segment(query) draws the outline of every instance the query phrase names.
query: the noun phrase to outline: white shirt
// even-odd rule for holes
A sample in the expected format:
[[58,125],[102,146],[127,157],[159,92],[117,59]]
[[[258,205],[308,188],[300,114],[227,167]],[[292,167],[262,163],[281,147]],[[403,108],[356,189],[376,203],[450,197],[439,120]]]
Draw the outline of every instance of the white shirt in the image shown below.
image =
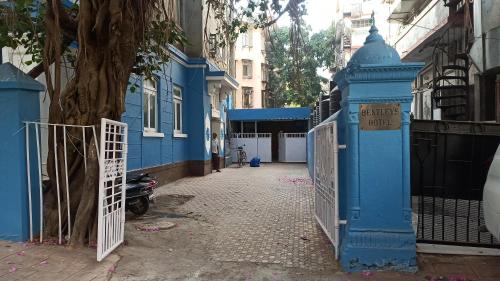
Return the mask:
[[216,137],[215,139],[212,139],[211,144],[211,152],[217,154],[219,153],[219,141]]

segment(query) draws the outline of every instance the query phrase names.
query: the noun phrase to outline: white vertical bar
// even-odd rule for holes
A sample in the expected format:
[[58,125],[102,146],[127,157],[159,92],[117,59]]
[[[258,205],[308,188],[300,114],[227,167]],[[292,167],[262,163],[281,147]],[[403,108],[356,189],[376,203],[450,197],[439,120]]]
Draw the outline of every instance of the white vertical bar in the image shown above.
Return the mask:
[[128,124],[123,124],[123,139],[122,150],[123,166],[122,179],[121,186],[122,184],[121,193],[121,234],[120,241],[123,242],[124,238],[125,217],[126,185],[127,162],[128,148]]
[[317,135],[316,128],[313,128],[313,134],[314,132],[313,141],[314,146],[313,155],[313,182],[315,190],[316,193],[316,170],[317,152],[317,145],[318,147],[317,140]]
[[[99,177],[98,208],[98,226],[97,249],[97,261],[101,262],[103,258],[103,248],[104,240],[103,233],[105,233],[104,227],[105,229],[106,223],[102,221],[106,218],[103,218],[103,201],[104,193],[103,195],[104,185],[104,172],[105,166],[104,168],[105,146],[105,134],[106,126],[105,119],[101,119],[101,127],[100,142],[102,146],[101,154],[98,154],[99,160]],[[97,148],[97,139],[95,129],[93,126],[93,132],[95,141]]]
[[57,200],[58,198],[58,214],[59,228],[58,232],[59,236],[59,244],[62,244],[62,232],[61,213],[60,198],[59,177],[58,165],[57,148],[57,140],[56,136],[57,132],[57,128],[56,125],[53,125],[53,129],[54,137],[53,135],[54,147],[54,160],[56,176]]
[[87,165],[86,148],[86,131],[85,133],[86,127],[82,127],[82,131],[83,145],[83,151],[84,163],[84,167],[86,173],[87,171]]
[[68,175],[67,160],[67,154],[66,133],[66,126],[63,125],[63,131],[64,137],[63,135],[64,147],[64,155],[65,175],[66,194],[67,198],[67,206],[68,226],[68,241],[71,237],[71,212],[70,208],[71,206],[70,202],[69,185]]
[[334,216],[335,232],[334,236],[335,236],[334,244],[335,252],[335,259],[338,260],[339,254],[339,230],[340,226],[339,219],[339,196],[338,192],[339,188],[338,174],[338,155],[339,147],[338,145],[337,122],[333,120],[333,134],[334,156],[333,162],[334,164],[334,184],[335,204],[334,208],[335,212]]
[[39,124],[35,124],[35,129],[36,137],[37,149],[38,167],[39,185],[39,189],[40,195],[39,193],[40,199],[40,243],[44,242],[43,241],[43,187],[42,168],[41,155],[40,144],[39,129]]
[[[97,157],[99,159],[100,159],[99,152],[100,149],[99,144],[97,138],[96,129],[95,131],[95,126],[92,126],[93,133],[94,139],[94,143],[96,147]],[[102,136],[102,128],[101,129],[101,138]],[[100,164],[101,164],[100,160],[99,163]],[[102,126],[102,124],[100,125]]]
[[25,123],[26,133],[26,161],[27,169],[28,189],[29,210],[29,214],[30,234],[30,240],[32,243],[33,239],[33,231],[32,210],[32,205],[31,184],[31,178],[30,163],[30,159],[29,138],[29,123]]

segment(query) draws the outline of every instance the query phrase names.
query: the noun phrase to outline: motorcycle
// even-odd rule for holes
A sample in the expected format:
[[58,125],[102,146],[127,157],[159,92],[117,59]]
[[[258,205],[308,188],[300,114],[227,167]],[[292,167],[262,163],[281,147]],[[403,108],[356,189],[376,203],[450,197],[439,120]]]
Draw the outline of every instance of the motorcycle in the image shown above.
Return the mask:
[[139,216],[144,215],[148,211],[150,203],[154,198],[154,191],[158,186],[158,181],[153,177],[146,173],[140,174],[133,174],[127,175],[126,184],[126,201],[125,208],[134,214]]

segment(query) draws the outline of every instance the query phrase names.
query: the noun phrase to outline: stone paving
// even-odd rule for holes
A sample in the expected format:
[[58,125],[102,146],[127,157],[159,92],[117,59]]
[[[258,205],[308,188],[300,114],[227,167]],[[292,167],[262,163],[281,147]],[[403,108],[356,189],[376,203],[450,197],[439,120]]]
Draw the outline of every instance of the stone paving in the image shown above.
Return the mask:
[[[67,247],[0,242],[0,281],[9,280],[67,280],[76,281],[117,280],[121,281],[166,280],[218,280],[315,281],[320,280],[355,281],[500,281],[500,257],[436,255],[418,254],[419,273],[376,272],[344,273],[338,268],[329,242],[314,220],[313,207],[313,189],[304,164],[265,164],[260,168],[231,168],[201,178],[186,178],[159,188],[157,201],[148,215],[127,222],[125,235],[126,245],[120,247],[102,263],[96,263],[95,249],[71,249]],[[136,226],[150,223],[173,226],[159,231],[144,231]]]
[[170,185],[163,191],[172,194],[195,195],[193,199],[182,206],[181,210],[200,215],[215,226],[215,240],[210,250],[213,258],[218,261],[235,262],[248,262],[270,264],[279,264],[289,267],[317,270],[335,269],[333,250],[327,238],[315,222],[313,199],[314,190],[304,165],[293,165],[265,164],[260,168],[227,168],[222,175],[218,174],[205,177],[184,179]]
[[114,268],[115,265],[118,260],[117,256],[113,254],[103,262],[99,263],[96,260],[96,250],[91,248],[75,250],[64,246],[41,245],[26,243],[11,243],[4,241],[0,241],[0,281],[6,281],[21,280],[25,281],[64,280],[91,280],[95,281],[108,279],[108,275],[111,275],[110,269]]

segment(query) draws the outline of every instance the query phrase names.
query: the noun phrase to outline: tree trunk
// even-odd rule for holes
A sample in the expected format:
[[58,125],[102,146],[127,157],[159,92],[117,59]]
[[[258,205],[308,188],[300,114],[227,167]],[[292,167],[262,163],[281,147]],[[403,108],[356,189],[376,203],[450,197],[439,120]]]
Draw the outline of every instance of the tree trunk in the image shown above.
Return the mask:
[[[98,136],[100,118],[119,120],[125,108],[124,102],[127,85],[142,37],[144,24],[143,20],[150,1],[144,0],[79,0],[78,31],[78,45],[75,74],[74,78],[68,82],[63,91],[60,90],[61,72],[60,68],[61,28],[60,16],[59,1],[49,0],[47,4],[46,22],[47,36],[44,52],[45,68],[48,89],[51,100],[49,111],[49,124],[95,125]],[[67,128],[67,138],[72,138],[66,150],[67,155],[72,231],[69,243],[76,246],[95,239],[97,200],[99,174],[97,152],[94,136],[86,138],[86,142],[74,136],[81,136],[81,129],[73,129]],[[57,130],[57,162],[54,161],[54,138],[53,131],[49,130],[49,152],[47,162],[47,169],[50,181],[45,198],[45,236],[58,236],[59,220],[57,205],[56,164],[59,172],[59,185],[63,224],[63,235],[68,231],[66,187],[64,177],[64,154],[62,129]],[[55,83],[53,86],[49,65],[51,61],[55,62]],[[84,160],[81,153],[86,145],[87,157],[87,172],[84,168]]]

